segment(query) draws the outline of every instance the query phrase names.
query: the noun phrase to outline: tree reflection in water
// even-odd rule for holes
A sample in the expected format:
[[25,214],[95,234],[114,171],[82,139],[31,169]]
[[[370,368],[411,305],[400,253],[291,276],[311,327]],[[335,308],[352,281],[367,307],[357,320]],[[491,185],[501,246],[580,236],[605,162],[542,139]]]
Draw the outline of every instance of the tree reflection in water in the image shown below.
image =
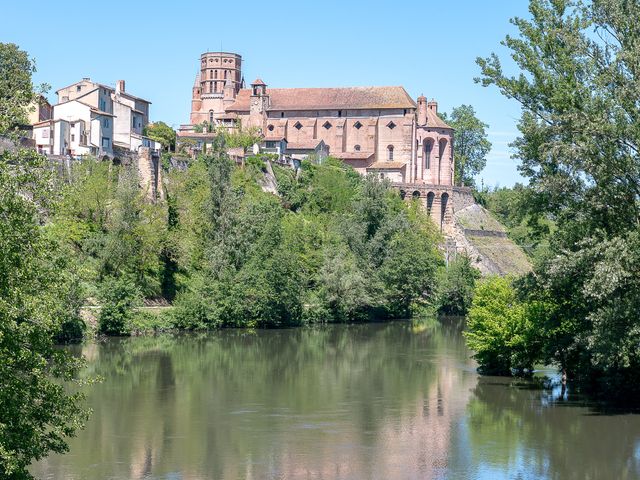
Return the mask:
[[47,458],[31,469],[38,478],[178,478],[182,479],[343,478],[419,478],[631,478],[639,474],[635,451],[640,426],[635,416],[598,416],[581,407],[551,403],[542,391],[510,387],[504,379],[478,377],[460,332],[460,321],[412,326],[410,322],[259,331],[231,330],[204,334],[117,339],[82,347],[89,360],[87,375],[102,375],[106,380],[93,388],[88,401],[95,412],[87,427],[72,443],[69,455]]

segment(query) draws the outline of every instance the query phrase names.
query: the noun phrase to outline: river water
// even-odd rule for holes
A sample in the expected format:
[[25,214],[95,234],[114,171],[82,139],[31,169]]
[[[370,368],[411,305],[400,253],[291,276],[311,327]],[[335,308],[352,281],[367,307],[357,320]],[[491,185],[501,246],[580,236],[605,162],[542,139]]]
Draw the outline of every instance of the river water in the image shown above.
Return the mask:
[[540,390],[533,385],[495,377],[478,377],[456,321],[446,323],[418,327],[408,322],[259,331],[229,330],[205,334],[114,339],[81,347],[88,361],[87,375],[101,375],[105,381],[89,388],[87,401],[94,412],[84,431],[71,441],[69,454],[50,456],[31,467],[37,478],[66,479],[561,479],[640,479],[640,415],[601,411],[556,391]]

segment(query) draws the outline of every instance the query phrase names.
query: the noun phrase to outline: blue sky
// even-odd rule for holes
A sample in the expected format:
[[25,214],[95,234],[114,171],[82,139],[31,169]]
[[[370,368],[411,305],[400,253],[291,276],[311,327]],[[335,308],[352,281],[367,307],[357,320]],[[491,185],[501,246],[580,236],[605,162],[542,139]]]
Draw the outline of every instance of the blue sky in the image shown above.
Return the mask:
[[188,122],[191,90],[201,52],[221,49],[243,55],[243,72],[247,83],[259,76],[271,87],[306,87],[372,85],[403,85],[414,99],[422,93],[438,101],[440,110],[448,111],[462,103],[473,105],[479,118],[489,125],[490,140],[493,146],[485,171],[477,177],[478,184],[507,186],[522,180],[517,171],[517,160],[511,159],[508,145],[517,135],[516,123],[521,113],[517,104],[502,97],[495,88],[484,88],[472,81],[480,73],[474,58],[495,52],[507,61],[509,53],[499,43],[507,33],[515,33],[508,18],[528,15],[526,0],[495,0],[484,2],[474,0],[422,1],[269,1],[149,2],[119,1],[73,4],[61,8],[54,3],[23,0],[4,4],[0,41],[16,43],[36,60],[35,83],[49,83],[54,90],[87,76],[99,82],[114,85],[116,80],[125,78],[127,91],[152,101],[151,120],[162,120],[175,127]]

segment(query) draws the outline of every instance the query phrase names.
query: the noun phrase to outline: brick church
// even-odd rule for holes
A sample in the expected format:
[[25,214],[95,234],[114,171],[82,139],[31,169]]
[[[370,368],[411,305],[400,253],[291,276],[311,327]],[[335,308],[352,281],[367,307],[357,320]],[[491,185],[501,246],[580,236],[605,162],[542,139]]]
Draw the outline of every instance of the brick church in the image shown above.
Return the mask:
[[425,205],[437,222],[442,226],[450,216],[448,200],[456,189],[453,185],[453,129],[437,116],[438,103],[421,96],[414,101],[402,86],[339,87],[325,88],[271,88],[258,78],[245,89],[241,55],[224,52],[208,52],[201,55],[199,70],[192,89],[190,124],[182,126],[178,134],[185,137],[195,136],[196,124],[235,126],[239,121],[243,127],[249,126],[260,128],[266,146],[281,145],[292,155],[303,155],[322,151],[343,161],[362,174],[372,173],[388,179],[402,189],[402,193],[424,198]]

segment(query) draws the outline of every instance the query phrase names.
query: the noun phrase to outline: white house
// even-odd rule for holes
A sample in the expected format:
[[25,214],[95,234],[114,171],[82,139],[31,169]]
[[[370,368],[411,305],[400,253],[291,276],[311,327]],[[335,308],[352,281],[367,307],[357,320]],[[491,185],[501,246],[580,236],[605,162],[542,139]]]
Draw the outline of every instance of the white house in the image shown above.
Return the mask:
[[106,110],[98,109],[83,101],[85,97],[81,97],[54,105],[53,110],[53,134],[54,140],[52,153],[56,155],[92,155],[96,156],[113,155],[113,135],[115,115],[109,111],[114,109],[109,95],[99,95],[95,96]]
[[111,145],[133,151],[137,151],[142,145],[154,149],[161,149],[161,144],[143,136],[143,130],[149,122],[149,108],[151,102],[126,92],[124,80],[118,80],[115,88],[91,81],[88,77],[57,91],[59,105],[74,101],[79,101],[89,105],[101,112],[112,115],[111,129],[112,129]]
[[33,137],[37,151],[42,154],[53,154],[54,137],[53,130],[54,121],[49,119],[32,124]]

